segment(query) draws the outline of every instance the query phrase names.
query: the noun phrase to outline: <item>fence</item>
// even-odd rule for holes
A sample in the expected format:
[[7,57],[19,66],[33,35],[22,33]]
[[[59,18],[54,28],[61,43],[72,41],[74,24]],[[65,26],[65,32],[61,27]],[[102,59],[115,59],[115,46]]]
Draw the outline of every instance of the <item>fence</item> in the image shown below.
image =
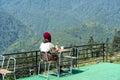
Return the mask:
[[[101,43],[99,44],[94,44],[84,45],[78,46],[64,47],[67,48],[71,48],[73,49],[72,54],[73,56],[77,56],[79,58],[75,60],[74,59],[74,64],[72,65],[77,66],[79,66],[77,65],[81,66],[86,63],[88,64],[89,63],[94,62],[92,63],[97,63],[102,61],[103,62],[108,60],[108,55],[109,55],[107,51],[108,51],[108,49],[105,43]],[[37,75],[38,69],[38,63],[40,59],[40,51],[38,50],[34,51],[22,52],[17,53],[3,54],[1,55],[4,55],[6,57],[5,62],[6,63],[8,59],[8,57],[12,56],[16,58],[17,63],[16,68],[16,72],[17,78],[23,77],[27,77],[31,75],[31,74],[36,75]],[[5,64],[4,66],[6,66]]]

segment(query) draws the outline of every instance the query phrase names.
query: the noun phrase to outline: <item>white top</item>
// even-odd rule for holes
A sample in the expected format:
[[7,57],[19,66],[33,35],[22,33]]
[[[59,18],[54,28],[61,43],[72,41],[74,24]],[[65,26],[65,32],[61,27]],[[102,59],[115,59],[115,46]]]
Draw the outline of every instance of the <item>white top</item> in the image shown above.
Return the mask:
[[40,45],[40,47],[39,47],[41,52],[49,52],[51,49],[52,48],[55,46],[50,42],[45,43],[43,42],[42,42]]

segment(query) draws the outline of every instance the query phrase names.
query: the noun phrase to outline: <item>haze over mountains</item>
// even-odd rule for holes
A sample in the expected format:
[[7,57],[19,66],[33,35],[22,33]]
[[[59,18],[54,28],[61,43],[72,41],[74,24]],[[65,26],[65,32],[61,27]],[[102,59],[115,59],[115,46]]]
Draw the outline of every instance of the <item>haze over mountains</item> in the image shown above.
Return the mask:
[[[111,39],[111,41],[114,34],[114,29],[120,29],[120,1],[118,0],[0,0],[0,28],[1,35],[0,37],[2,46],[1,47],[2,51],[18,51],[22,48],[15,47],[14,45],[19,41],[22,43],[28,40],[31,38],[33,40],[32,45],[31,42],[23,46],[25,47],[29,47],[26,50],[31,50],[29,46],[35,47],[32,49],[38,49],[39,43],[40,43],[38,39],[36,39],[37,42],[34,41],[31,36],[41,36],[41,34],[45,31],[50,31],[54,36],[53,38],[55,42],[59,40],[61,44],[62,45],[73,44],[75,41],[75,44],[81,43],[87,43],[88,40],[91,35],[95,38],[96,42],[100,41],[104,41],[107,37]],[[13,33],[11,38],[9,43],[9,39],[4,40],[3,37],[4,35],[6,38],[10,35],[5,35],[12,31],[12,29]],[[22,34],[22,36],[28,38],[23,41],[23,38],[15,37],[15,33],[18,36]],[[6,47],[6,40],[8,40],[8,44]],[[26,37],[25,33],[26,34],[25,32],[29,33]],[[19,34],[17,33],[20,29],[21,31]],[[1,32],[6,31],[6,34]],[[5,16],[7,16],[12,16],[9,18]],[[4,29],[3,30],[4,27],[9,27]],[[31,45],[28,46],[28,44],[31,44]],[[18,24],[20,25],[22,26],[18,26]],[[21,29],[25,28],[24,29],[24,30]],[[16,27],[15,29],[13,28]],[[70,43],[65,43],[68,42]]]

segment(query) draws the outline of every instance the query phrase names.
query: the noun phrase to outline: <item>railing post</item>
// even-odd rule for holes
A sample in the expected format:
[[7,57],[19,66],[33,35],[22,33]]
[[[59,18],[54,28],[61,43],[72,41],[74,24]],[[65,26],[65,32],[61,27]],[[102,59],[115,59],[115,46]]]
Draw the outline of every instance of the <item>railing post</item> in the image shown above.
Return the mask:
[[36,50],[36,75],[38,71],[38,65],[37,62],[38,64],[37,58],[38,60],[38,54]]
[[78,59],[77,61],[78,57],[78,49],[76,47],[75,52],[75,57],[77,57],[76,61],[77,62],[75,63],[77,68],[78,64]]
[[108,43],[106,43],[106,63],[108,60]]
[[94,55],[93,50],[93,44],[89,45],[91,46],[91,50],[92,58],[94,57],[93,53]]
[[[71,55],[76,56],[76,50],[73,46],[72,50],[73,48],[73,54]],[[72,63],[74,64],[72,66],[75,64],[76,65],[76,63]]]
[[103,55],[103,63],[105,59],[104,60],[105,56],[104,52],[105,50],[105,45],[106,44],[102,43],[103,53],[102,51]]

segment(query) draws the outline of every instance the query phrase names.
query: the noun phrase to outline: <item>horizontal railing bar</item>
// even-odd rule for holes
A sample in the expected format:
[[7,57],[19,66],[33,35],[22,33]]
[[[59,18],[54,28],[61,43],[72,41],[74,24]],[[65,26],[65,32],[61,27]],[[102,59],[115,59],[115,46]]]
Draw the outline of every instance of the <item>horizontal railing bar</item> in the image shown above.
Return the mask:
[[34,50],[36,51],[32,51],[22,52],[13,53],[1,54],[5,56],[12,55],[16,55],[21,54],[30,53],[28,54],[35,52],[41,52],[38,50]]
[[[84,61],[90,60],[92,61],[90,62],[97,60],[95,59],[99,58],[104,61],[106,57],[105,58],[106,54],[105,56],[104,51],[105,50],[107,49],[104,49],[108,47],[104,44],[106,43],[101,43],[97,44],[93,44],[83,45],[77,46],[63,47],[66,49],[73,48],[72,53],[74,56],[78,56],[78,58],[74,61],[77,61],[73,64],[76,65],[78,63],[84,63]],[[21,52],[13,53],[1,54],[5,56],[6,56],[7,60],[6,58],[5,62],[7,61],[9,56],[15,56],[17,63],[16,69],[19,70],[20,70],[26,74],[21,75],[23,76],[25,75],[26,77],[27,73],[28,72],[24,72],[23,68],[24,69],[26,70],[24,71],[29,71],[29,68],[33,68],[34,66],[35,72],[37,72],[38,64],[40,60],[40,50],[35,50],[33,51]],[[66,62],[68,61],[64,61],[63,59],[63,63]],[[94,60],[91,60],[92,58]],[[20,73],[18,72],[17,72],[18,74]]]

